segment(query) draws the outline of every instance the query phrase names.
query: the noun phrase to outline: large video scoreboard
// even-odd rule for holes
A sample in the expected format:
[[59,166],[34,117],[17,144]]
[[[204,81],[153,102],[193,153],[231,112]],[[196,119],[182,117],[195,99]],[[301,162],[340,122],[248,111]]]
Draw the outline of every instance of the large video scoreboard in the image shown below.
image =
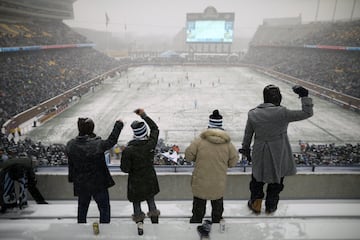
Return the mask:
[[214,7],[207,7],[203,13],[188,13],[186,21],[186,43],[233,43],[234,23],[234,13],[218,13]]

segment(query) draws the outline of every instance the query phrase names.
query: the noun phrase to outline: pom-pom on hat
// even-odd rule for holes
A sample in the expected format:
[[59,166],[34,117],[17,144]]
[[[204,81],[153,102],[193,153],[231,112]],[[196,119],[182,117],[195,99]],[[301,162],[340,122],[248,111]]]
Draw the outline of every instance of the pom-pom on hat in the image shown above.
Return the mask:
[[212,114],[209,117],[209,121],[208,128],[222,128],[222,117],[219,112],[219,110],[215,109],[217,110],[214,110]]
[[133,129],[134,137],[134,138],[139,139],[146,137],[148,133],[147,131],[147,127],[144,122],[134,121],[131,125],[132,131]]

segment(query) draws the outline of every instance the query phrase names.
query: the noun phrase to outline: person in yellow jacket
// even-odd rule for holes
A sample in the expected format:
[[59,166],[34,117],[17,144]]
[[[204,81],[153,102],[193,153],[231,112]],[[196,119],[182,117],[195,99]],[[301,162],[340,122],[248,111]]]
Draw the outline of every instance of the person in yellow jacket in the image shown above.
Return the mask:
[[185,150],[185,157],[187,161],[194,161],[194,169],[192,175],[191,184],[193,196],[193,201],[192,216],[189,223],[201,223],[205,215],[207,199],[211,201],[212,209],[211,217],[213,223],[219,223],[222,218],[223,210],[224,212],[223,201],[223,197],[226,189],[227,169],[235,166],[239,159],[238,151],[232,143],[229,135],[222,127],[222,117],[218,110],[214,110],[212,114],[209,117],[209,124],[207,129],[201,133],[199,137],[194,140]]

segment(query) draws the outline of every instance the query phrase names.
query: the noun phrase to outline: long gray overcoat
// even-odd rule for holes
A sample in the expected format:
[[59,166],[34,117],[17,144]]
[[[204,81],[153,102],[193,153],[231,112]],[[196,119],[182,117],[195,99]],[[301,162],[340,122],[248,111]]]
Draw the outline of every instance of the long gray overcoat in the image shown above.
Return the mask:
[[267,183],[280,183],[280,178],[296,174],[296,165],[294,161],[292,152],[287,133],[288,123],[301,120],[311,117],[313,114],[313,108],[312,99],[308,97],[301,98],[302,110],[290,110],[282,106],[276,106],[271,103],[264,103],[249,111],[242,146],[245,149],[249,149],[254,135],[254,142],[252,152],[252,173],[256,180]]

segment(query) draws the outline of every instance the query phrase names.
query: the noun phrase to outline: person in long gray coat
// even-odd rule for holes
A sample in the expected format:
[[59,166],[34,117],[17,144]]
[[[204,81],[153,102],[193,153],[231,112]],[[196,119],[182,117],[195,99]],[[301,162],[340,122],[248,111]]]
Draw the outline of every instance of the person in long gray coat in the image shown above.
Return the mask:
[[[293,91],[298,94],[302,104],[302,110],[290,110],[285,107],[280,105],[282,97],[279,87],[272,85],[267,85],[263,91],[264,103],[249,111],[242,146],[242,150],[247,157],[252,160],[252,177],[250,185],[251,196],[247,206],[255,213],[260,213],[261,209],[262,201],[264,197],[263,186],[267,183],[265,206],[266,213],[271,213],[276,211],[279,199],[279,195],[284,187],[283,181],[285,176],[296,175],[296,165],[293,156],[287,133],[288,123],[307,119],[313,115],[313,105],[312,100],[308,95],[308,90],[300,86],[294,86]],[[254,142],[251,156],[250,154],[251,143],[254,135]]]

